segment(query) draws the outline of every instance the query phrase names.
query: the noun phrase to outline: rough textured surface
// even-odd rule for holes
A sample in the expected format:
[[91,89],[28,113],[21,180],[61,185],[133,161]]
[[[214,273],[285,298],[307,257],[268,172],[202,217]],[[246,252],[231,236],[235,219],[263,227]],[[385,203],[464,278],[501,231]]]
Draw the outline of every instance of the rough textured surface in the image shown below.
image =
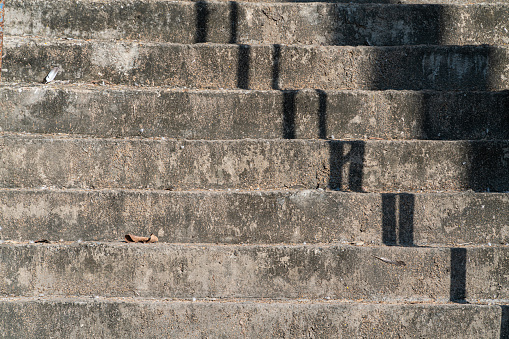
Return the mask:
[[417,90],[424,89],[447,90],[502,90],[508,87],[509,75],[505,65],[509,63],[508,48],[499,46],[408,46],[384,47],[349,47],[274,45],[197,44],[191,45],[130,42],[69,41],[16,37],[7,37],[4,42],[6,54],[3,66],[3,78],[7,81],[41,82],[54,65],[59,65],[64,70],[56,77],[61,80],[82,81],[98,81],[105,80],[118,84],[156,86],[206,88],[281,89],[319,88],[324,90],[335,89],[398,89]]
[[480,193],[386,194],[348,193],[313,190],[267,191],[252,192],[204,191],[178,192],[109,190],[93,191],[71,190],[29,190],[5,189],[0,191],[0,219],[2,239],[48,239],[52,241],[85,239],[106,241],[121,238],[128,233],[147,235],[154,232],[162,242],[243,243],[303,243],[358,242],[394,245],[462,244],[466,243],[483,244],[509,244],[509,194]]
[[0,87],[0,126],[5,131],[39,133],[68,133],[110,137],[136,136],[196,139],[289,138],[364,138],[372,137],[388,139],[509,139],[509,92],[362,91],[330,91],[308,90],[295,91],[195,90],[170,90],[159,88],[144,88],[113,86],[54,84],[48,85],[18,85],[10,83]]
[[274,302],[233,302],[128,300],[53,299],[39,300],[21,298],[17,299],[0,299],[0,310],[4,316],[0,322],[0,331],[7,337],[47,338],[52,336],[61,338],[94,337],[150,338],[173,337],[206,337],[223,338],[242,337],[257,338],[280,337],[406,338],[423,337],[446,338],[503,338],[500,328],[502,306],[435,304],[363,304],[328,302],[317,303],[295,302],[284,303]]
[[[461,0],[442,5],[409,5],[443,0],[403,0],[403,4],[388,4],[397,0],[373,0],[379,4],[343,3],[277,3],[144,0],[11,0],[7,7],[3,76],[9,82],[0,88],[0,298],[0,337],[107,337],[214,337],[509,338],[509,180],[508,27],[508,3],[467,5]],[[156,244],[122,244],[123,234],[156,235],[162,240]],[[39,84],[56,65],[61,70],[51,84]]]
[[[32,296],[42,293],[46,295],[80,295],[166,297],[187,298],[191,296],[201,298],[255,297],[260,298],[316,298],[384,300],[449,300],[450,292],[449,249],[382,247],[378,248],[343,246],[229,246],[169,245],[76,243],[71,245],[50,244],[20,245],[0,244],[0,252],[3,259],[0,265],[3,275],[0,281],[0,294]],[[499,282],[503,273],[490,272],[482,275],[484,286]],[[397,266],[377,260],[373,255],[406,262],[406,266]],[[504,261],[506,250],[495,254],[498,263]],[[474,285],[468,292],[469,296],[476,297],[478,293]],[[501,295],[506,294],[507,285],[502,285]],[[482,257],[492,263],[494,258]],[[481,273],[475,271],[468,274]]]
[[[491,247],[428,248],[424,247],[378,247],[323,245],[278,246],[252,245],[233,246],[225,245],[86,243],[76,242],[72,244],[0,244],[1,263],[0,294],[24,296],[59,295],[143,297],[200,298],[328,298],[344,300],[364,299],[374,301],[419,300],[437,301],[460,300],[509,299],[509,278],[506,273],[509,265],[509,250],[507,246]],[[405,263],[402,267],[380,260],[375,256]]]
[[486,5],[437,5],[335,4],[314,3],[260,4],[240,2],[210,2],[136,1],[106,1],[102,2],[55,0],[50,2],[37,0],[12,0],[7,7],[6,17],[9,21],[5,31],[9,35],[28,35],[88,39],[127,39],[182,43],[210,42],[219,43],[250,43],[353,45],[401,45],[436,44],[453,45],[482,44],[505,44],[509,42],[509,4]]
[[270,140],[196,141],[134,139],[130,140],[8,135],[4,135],[0,140],[0,187],[34,187],[49,186],[73,188],[143,188],[166,189],[225,188],[310,188],[327,187],[349,191],[444,190],[509,191],[509,141],[334,141]]

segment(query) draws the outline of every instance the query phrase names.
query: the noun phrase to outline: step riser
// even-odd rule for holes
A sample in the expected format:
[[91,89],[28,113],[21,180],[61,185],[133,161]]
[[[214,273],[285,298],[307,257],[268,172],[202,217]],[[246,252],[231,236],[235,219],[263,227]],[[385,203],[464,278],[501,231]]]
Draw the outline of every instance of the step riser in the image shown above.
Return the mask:
[[103,192],[0,190],[0,217],[2,239],[48,239],[53,241],[86,239],[107,241],[123,239],[124,234],[156,234],[161,242],[236,243],[326,243],[342,241],[361,241],[366,243],[411,245],[479,243],[509,244],[509,194],[366,194],[312,191],[290,192],[166,192],[101,191]]
[[[303,298],[362,299],[374,301],[427,300],[446,301],[450,299],[509,299],[507,271],[509,251],[503,248],[426,248],[327,246],[268,247],[264,246],[232,246],[117,244],[119,245],[93,244],[75,245],[0,245],[2,277],[0,281],[0,293],[4,295],[35,296],[40,295],[66,295],[126,297],[185,298]],[[372,257],[377,256],[405,262],[407,266],[395,266]]]
[[191,91],[139,90],[131,88],[116,89],[109,87],[27,87],[9,86],[0,89],[0,124],[4,131],[39,133],[66,133],[92,135],[99,137],[135,136],[198,139],[283,138],[323,138],[333,136],[338,139],[375,137],[389,139],[509,139],[509,97],[507,92],[445,92],[413,92],[321,91],[307,90],[294,92],[266,91]]
[[509,141],[476,142],[406,141],[363,141],[343,142],[286,140],[188,141],[90,139],[11,137],[4,137],[0,141],[0,186],[5,188],[50,186],[73,188],[126,188],[185,189],[257,188],[264,189],[300,187],[305,188],[330,187],[336,189],[356,191],[391,191],[442,190],[509,191]]
[[7,35],[26,35],[88,39],[125,39],[181,43],[211,42],[216,43],[261,43],[347,45],[407,45],[430,44],[438,45],[491,44],[507,44],[509,40],[509,5],[452,6],[446,5],[411,6],[407,5],[366,5],[309,3],[305,4],[265,4],[204,2],[200,3],[159,1],[155,2],[98,2],[54,1],[50,2],[18,0],[9,2],[6,15],[8,22],[6,29]]
[[54,42],[9,37],[5,39],[6,51],[3,68],[5,81],[38,82],[43,80],[53,65],[59,65],[65,70],[56,77],[60,80],[83,81],[95,81],[103,79],[118,84],[204,88],[283,89],[319,88],[324,89],[403,89],[414,90],[425,89],[448,90],[499,90],[509,88],[509,75],[504,66],[509,63],[508,49],[501,47],[480,46],[452,47],[419,46],[409,47],[325,47],[265,45],[244,46],[226,45],[189,45],[98,42]]
[[58,302],[34,301],[0,301],[0,309],[6,321],[0,324],[0,331],[8,337],[90,337],[115,338],[138,337],[192,338],[207,337],[220,338],[244,336],[250,338],[289,337],[304,337],[308,336],[346,338],[385,338],[387,333],[401,333],[402,325],[408,337],[423,335],[440,338],[479,338],[480,330],[485,338],[502,338],[507,333],[501,323],[502,315],[508,312],[505,307],[495,306],[441,305],[378,305],[325,303],[312,305],[301,304],[257,303],[163,302],[120,302],[62,301]]

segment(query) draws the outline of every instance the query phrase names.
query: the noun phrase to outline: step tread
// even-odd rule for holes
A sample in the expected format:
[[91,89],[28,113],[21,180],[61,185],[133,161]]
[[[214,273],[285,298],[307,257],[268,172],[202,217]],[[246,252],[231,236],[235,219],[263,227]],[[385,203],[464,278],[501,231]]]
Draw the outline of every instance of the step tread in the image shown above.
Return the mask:
[[6,55],[2,64],[3,79],[9,81],[42,82],[54,64],[59,65],[64,69],[57,76],[58,80],[83,81],[87,82],[105,80],[116,84],[200,88],[285,89],[316,88],[325,89],[403,89],[414,90],[425,89],[448,90],[502,90],[508,88],[509,76],[505,67],[509,58],[509,48],[502,46],[399,46],[395,47],[264,45],[198,44],[190,45],[158,43],[79,41],[6,37],[4,42]]
[[[388,338],[388,333],[396,333],[410,335],[427,335],[439,338],[477,338],[482,337],[501,338],[508,333],[503,324],[508,312],[505,305],[437,304],[377,304],[322,302],[304,303],[291,301],[283,302],[181,301],[97,299],[63,299],[53,298],[30,298],[0,299],[0,308],[6,319],[12,320],[0,323],[0,329],[6,336],[39,337],[70,337],[74,336],[125,337],[223,337],[236,337],[240,335],[255,338],[281,336],[290,337],[303,336]],[[357,322],[351,319],[362,319]]]
[[[141,234],[155,233],[161,242],[248,243],[324,243],[339,242],[416,245],[445,244],[509,244],[509,193],[484,193],[472,192],[450,193],[363,193],[297,189],[245,191],[227,190],[212,191],[110,190],[48,189],[0,189],[0,219],[2,239],[21,240],[104,240],[121,239],[126,233]],[[364,211],[359,215],[359,205]]]
[[[105,137],[137,136],[202,139],[282,138],[290,134],[299,139],[315,138],[358,139],[378,138],[391,139],[509,139],[509,92],[453,92],[419,91],[311,90],[289,91],[267,90],[217,90],[171,89],[160,87],[137,87],[120,85],[54,82],[46,85],[38,84],[3,83],[0,87],[0,125],[3,131],[39,133],[66,133]],[[289,127],[291,119],[294,127],[285,133],[285,124]]]
[[[509,299],[506,268],[509,257],[509,246],[417,247],[361,246],[320,244],[313,245],[230,245],[192,244],[140,244],[92,242],[76,242],[72,243],[39,244],[5,243],[0,245],[3,260],[0,266],[5,278],[0,281],[0,294],[34,296],[40,295],[127,296],[186,298],[241,298],[245,297],[268,298],[321,298],[384,301],[420,300],[425,301],[458,299],[487,300]],[[385,260],[404,263],[395,265]]]
[[509,141],[364,140],[342,141],[272,139],[214,140],[179,140],[159,138],[125,138],[121,139],[81,138],[58,135],[45,136],[3,133],[0,137],[0,153],[3,161],[0,165],[2,176],[0,186],[5,188],[50,186],[72,188],[141,188],[164,189],[268,189],[299,187],[315,189],[319,187],[355,191],[459,191],[466,190],[498,192],[509,191],[508,166]]
[[509,4],[477,4],[473,5],[455,4],[442,5],[376,4],[289,3],[207,2],[202,3],[169,1],[107,1],[103,2],[61,1],[46,2],[38,1],[19,0],[10,2],[6,9],[6,17],[9,21],[6,30],[7,35],[34,35],[91,39],[126,39],[152,41],[169,41],[179,43],[214,42],[225,43],[253,43],[258,42],[291,44],[362,45],[445,44],[505,44],[509,42],[509,33],[504,30],[509,14]]

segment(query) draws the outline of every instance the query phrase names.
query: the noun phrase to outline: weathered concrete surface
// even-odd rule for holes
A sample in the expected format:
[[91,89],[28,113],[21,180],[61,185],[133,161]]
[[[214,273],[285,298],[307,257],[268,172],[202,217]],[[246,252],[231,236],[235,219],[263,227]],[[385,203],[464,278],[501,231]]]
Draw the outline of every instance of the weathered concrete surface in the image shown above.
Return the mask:
[[381,141],[377,140],[359,141],[267,140],[203,141],[136,139],[106,139],[74,138],[62,136],[36,136],[7,134],[0,137],[0,187],[13,188],[50,186],[73,188],[144,188],[163,189],[280,188],[307,188],[330,187],[334,189],[357,191],[389,191],[446,190],[509,191],[509,141]]
[[[41,187],[37,189],[0,189],[0,294],[19,297],[0,301],[0,336],[114,337],[272,336],[361,337],[509,337],[509,307],[468,305],[394,305],[386,301],[509,302],[509,255],[508,236],[508,193],[415,194],[411,192],[440,190],[509,191],[509,150],[506,93],[485,93],[508,88],[508,48],[485,46],[325,47],[318,44],[507,44],[507,6],[362,6],[319,4],[239,4],[107,1],[44,4],[14,0],[20,6],[13,8],[14,34],[77,37],[84,40],[8,37],[3,75],[10,82],[39,83],[55,64],[64,69],[56,78],[70,83],[1,89],[0,128],[10,131],[77,133],[110,138],[97,139],[50,135],[32,137],[7,133],[0,137],[0,187]],[[8,239],[55,238],[117,241],[127,231],[154,232],[162,238],[159,244],[85,243],[20,244]],[[504,139],[500,141],[290,141],[281,139],[328,137],[345,138]],[[290,191],[236,192],[180,191],[195,188],[239,188],[250,190],[257,188],[294,188]],[[339,89],[445,90],[449,92],[330,92]],[[181,87],[275,90],[263,92],[231,91],[187,92]],[[254,298],[257,302],[191,302],[192,298]],[[94,82],[106,85],[104,94],[72,83]],[[119,88],[114,85],[177,87],[183,90]],[[97,296],[159,298],[151,300],[87,299]],[[189,141],[207,136],[212,139],[262,138],[258,140]],[[316,190],[327,186],[359,193]],[[381,304],[338,303],[360,299]],[[42,186],[95,189],[66,191]],[[375,256],[406,262],[400,267]],[[33,4],[35,18],[20,7]],[[209,243],[172,245],[171,240]],[[263,297],[293,301],[264,303]],[[458,247],[415,247],[432,243]],[[160,298],[185,298],[189,301],[160,301]],[[284,89],[321,88],[297,93]],[[490,244],[469,247],[459,241]],[[270,245],[293,240],[301,245]],[[358,246],[340,245],[334,241],[351,241]],[[85,41],[96,38],[126,41]],[[81,22],[89,25],[89,31],[80,29]],[[373,195],[362,191],[392,192]],[[226,97],[234,93],[239,104]],[[244,111],[222,113],[235,107]],[[238,244],[213,245],[214,241]]]
[[57,76],[57,80],[83,81],[95,81],[106,80],[116,84],[134,84],[155,86],[206,88],[285,89],[319,88],[324,90],[333,89],[401,89],[416,90],[425,89],[448,90],[502,90],[508,88],[509,75],[505,65],[509,63],[508,48],[500,46],[423,46],[371,47],[317,46],[202,44],[187,45],[160,43],[78,41],[56,40],[16,37],[9,37],[4,40],[6,53],[3,68],[3,76],[6,81],[40,82],[54,65],[60,65],[64,70]]
[[16,298],[12,299],[0,299],[0,309],[3,315],[0,325],[0,331],[7,337],[44,338],[55,337],[64,338],[90,337],[113,338],[195,338],[202,337],[225,338],[244,337],[253,338],[292,337],[355,338],[412,338],[417,336],[440,338],[502,338],[501,327],[502,306],[444,304],[377,304],[322,302],[311,303],[307,302],[197,301],[164,301],[129,299],[101,299],[92,301],[88,299],[48,299]]
[[[341,247],[331,246],[226,246],[174,245],[134,246],[127,244],[77,244],[73,245],[0,245],[3,260],[0,264],[3,274],[0,284],[0,293],[6,295],[80,295],[170,297],[184,298],[197,297],[317,298],[387,300],[421,299],[426,300],[448,300],[450,287],[449,253],[447,249]],[[407,262],[407,266],[396,266],[377,260],[373,255]],[[489,284],[488,277],[484,277],[484,285]]]
[[[420,247],[375,247],[324,245],[291,246],[287,245],[244,245],[240,246],[175,244],[77,243],[69,244],[0,244],[1,263],[0,294],[23,296],[51,295],[110,296],[169,298],[305,298],[309,299],[324,298],[355,300],[362,299],[374,301],[427,300],[446,301],[460,295],[467,300],[509,299],[509,278],[506,273],[509,265],[509,247],[432,248]],[[398,266],[379,260],[373,256],[404,262],[406,266]]]
[[8,20],[6,31],[8,35],[26,35],[88,39],[127,39],[157,42],[190,43],[202,42],[251,44],[258,43],[342,45],[408,45],[431,44],[435,45],[496,44],[507,44],[509,40],[509,4],[453,5],[417,5],[296,3],[276,4],[260,4],[241,2],[204,2],[200,3],[163,1],[103,1],[99,2],[58,0],[53,1],[27,0],[14,0],[9,2],[6,16]]
[[335,192],[316,190],[262,191],[257,192],[199,191],[178,192],[111,190],[90,191],[74,190],[34,190],[2,189],[0,193],[0,234],[3,240],[48,239],[52,241],[65,240],[95,240],[108,241],[122,238],[126,233],[141,234],[155,233],[161,242],[194,243],[251,243],[255,244],[357,242],[394,245],[465,244],[509,244],[509,194],[484,193],[376,194]]
[[332,136],[338,139],[346,138],[365,139],[372,137],[390,139],[509,139],[509,92],[361,91],[326,91],[304,90],[299,91],[191,90],[170,90],[159,88],[144,88],[113,86],[54,84],[48,85],[19,85],[10,83],[0,87],[0,127],[3,131],[41,133],[66,133],[110,137],[137,136],[200,139],[279,138],[283,137],[304,138],[326,138]]

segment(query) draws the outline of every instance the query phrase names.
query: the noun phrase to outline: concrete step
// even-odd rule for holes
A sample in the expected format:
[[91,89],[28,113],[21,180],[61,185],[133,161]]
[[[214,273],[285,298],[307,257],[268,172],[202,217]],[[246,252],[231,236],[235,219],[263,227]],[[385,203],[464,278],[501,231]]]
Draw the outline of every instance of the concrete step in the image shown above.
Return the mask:
[[1,263],[0,295],[27,296],[47,295],[58,296],[77,296],[183,298],[288,298],[353,300],[362,299],[372,301],[470,301],[509,300],[508,270],[509,246],[459,247],[455,248],[327,245],[246,245],[101,243],[75,242],[50,244],[6,243],[0,244]]
[[118,84],[176,87],[266,89],[300,89],[304,88],[337,89],[401,89],[416,90],[425,89],[448,90],[500,90],[508,88],[509,76],[505,66],[509,61],[508,48],[499,46],[433,46],[365,47],[283,45],[180,44],[104,41],[64,40],[6,37],[4,41],[6,54],[2,68],[4,81],[23,82],[42,82],[54,65],[60,65],[64,70],[56,76],[58,80],[83,81],[87,82],[104,80]]
[[344,138],[365,139],[370,138],[401,139],[509,139],[509,92],[363,91],[322,91],[312,90],[290,91],[200,90],[149,88],[56,83],[44,85],[6,83],[0,87],[0,126],[3,131],[39,133],[65,133],[90,135],[100,137],[117,137],[134,136],[200,139],[283,138]]
[[316,190],[252,191],[184,191],[108,190],[0,189],[0,235],[3,240],[25,240],[75,241],[79,240],[110,241],[123,238],[128,233],[144,235],[156,234],[161,242],[196,243],[266,244],[285,243],[346,243],[426,246],[430,245],[453,246],[463,244],[507,245],[509,241],[509,193],[382,193],[352,193]]
[[504,338],[509,332],[504,322],[508,319],[508,305],[432,304],[377,304],[344,302],[268,301],[234,301],[200,301],[109,298],[44,298],[0,298],[0,307],[4,321],[0,322],[0,330],[6,337],[45,338],[55,337],[150,338],[246,337],[251,338],[288,337],[391,338],[393,333],[407,338],[421,336],[441,338]]
[[398,191],[468,190],[498,192],[509,191],[509,141],[393,141],[373,140],[361,141],[284,140],[279,139],[204,141],[156,139],[98,139],[51,135],[46,136],[9,134],[0,136],[0,187],[13,188],[50,186],[72,188],[143,188],[179,190],[237,188],[241,189],[308,188],[329,187],[335,189],[355,191]]
[[36,0],[12,0],[6,8],[6,34],[87,39],[123,39],[191,44],[204,42],[254,44],[261,43],[280,44],[355,45],[417,45],[421,44],[446,45],[504,44],[509,43],[509,5],[504,3],[494,4],[462,5],[339,4],[323,3],[281,3],[217,2],[129,1],[80,1],[56,0],[51,2]]

